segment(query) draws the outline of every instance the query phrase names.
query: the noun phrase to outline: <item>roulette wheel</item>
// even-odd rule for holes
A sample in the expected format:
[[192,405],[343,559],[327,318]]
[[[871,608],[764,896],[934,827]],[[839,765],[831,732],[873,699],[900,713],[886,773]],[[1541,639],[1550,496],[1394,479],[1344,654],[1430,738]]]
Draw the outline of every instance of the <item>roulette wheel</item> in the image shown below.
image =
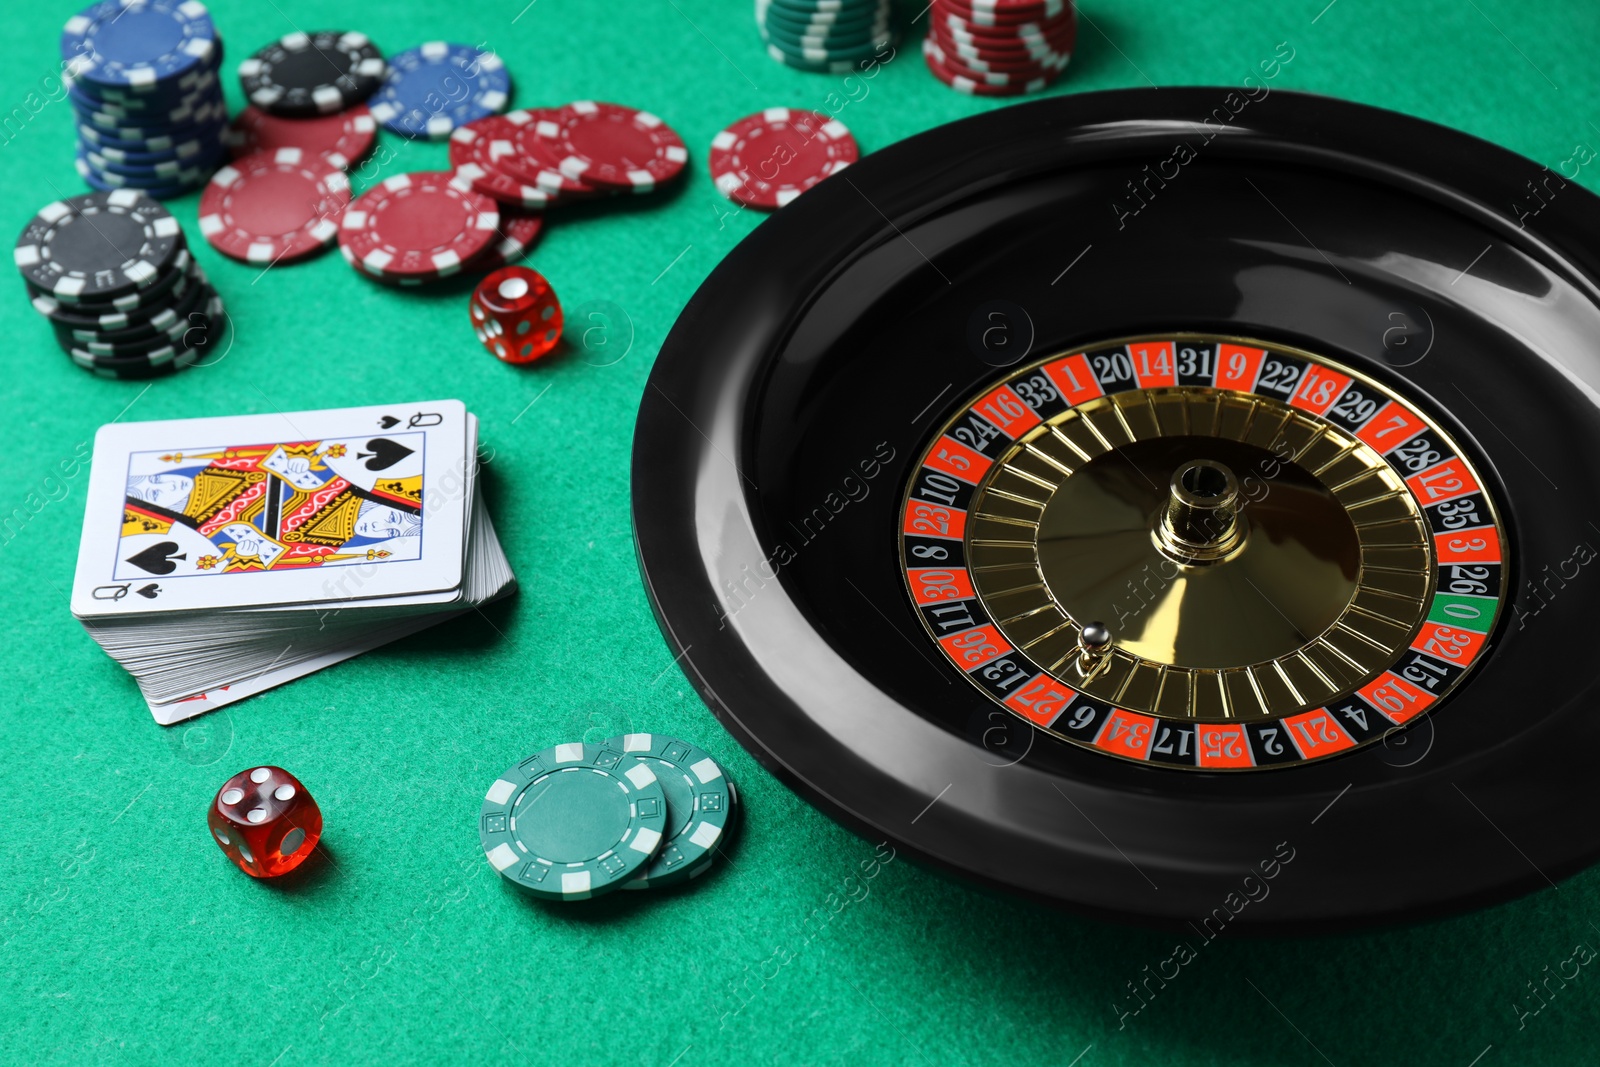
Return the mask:
[[1599,532],[1580,503],[1600,489],[1600,202],[1557,173],[1469,136],[1382,110],[1283,91],[1250,103],[1222,88],[1078,94],[996,111],[919,135],[868,157],[765,222],[716,269],[679,318],[654,368],[637,424],[632,485],[638,556],[659,622],[697,690],[740,742],[813,804],[862,833],[959,877],[1092,915],[1163,925],[1275,932],[1342,928],[1456,912],[1549,885],[1593,861],[1599,845],[1587,775],[1599,743],[1587,602]]

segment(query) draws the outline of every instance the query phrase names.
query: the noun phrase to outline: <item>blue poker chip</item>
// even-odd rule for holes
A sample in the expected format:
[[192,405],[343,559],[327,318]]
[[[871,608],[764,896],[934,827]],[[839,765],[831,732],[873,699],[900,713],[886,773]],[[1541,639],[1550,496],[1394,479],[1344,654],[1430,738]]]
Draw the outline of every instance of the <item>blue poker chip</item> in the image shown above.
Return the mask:
[[169,183],[185,173],[203,169],[208,171],[218,165],[227,154],[228,148],[219,142],[188,156],[141,160],[113,159],[86,146],[80,149],[80,154],[93,169],[103,174],[141,179],[157,184]]
[[82,116],[93,116],[100,122],[116,126],[150,126],[179,124],[191,121],[196,113],[216,99],[215,90],[200,90],[187,96],[177,98],[161,106],[143,107],[132,107],[95,100],[84,95],[75,87],[68,91],[68,98],[75,112]]
[[92,158],[97,157],[110,165],[107,169],[114,169],[118,166],[151,166],[175,161],[184,166],[197,166],[226,146],[221,138],[194,137],[151,150],[147,144],[125,149],[114,143],[108,144],[85,138],[82,146]]
[[181,146],[197,141],[204,145],[215,139],[221,139],[221,128],[209,127],[179,131],[166,135],[136,139],[126,139],[118,137],[114,133],[79,124],[77,130],[80,142],[98,153],[105,154],[112,150],[138,154],[150,154],[177,153]]
[[130,176],[103,171],[91,164],[80,145],[75,165],[80,177],[93,189],[104,192],[121,191],[137,192],[154,199],[167,199],[187,194],[201,187],[210,179],[211,167],[198,167],[181,170],[171,175]]
[[124,141],[141,141],[156,137],[178,135],[197,130],[225,126],[228,117],[225,104],[219,99],[209,99],[203,102],[169,114],[182,117],[173,117],[166,121],[151,121],[100,112],[77,111],[76,116],[78,124],[102,131]]
[[381,87],[368,103],[373,117],[390,131],[412,139],[445,140],[458,127],[503,111],[509,101],[511,80],[499,56],[468,46],[443,42],[431,42],[390,57],[388,72]]
[[219,44],[216,31],[206,7],[195,0],[102,0],[69,19],[64,27],[60,45],[62,57],[75,80],[142,91],[154,91],[171,79],[181,77],[198,67],[212,63]]
[[218,61],[198,67],[181,76],[159,83],[156,87],[142,91],[104,86],[73,76],[70,69],[62,72],[62,83],[79,98],[95,101],[99,104],[130,109],[170,106],[171,102],[207,90],[219,83],[221,50],[219,42]]

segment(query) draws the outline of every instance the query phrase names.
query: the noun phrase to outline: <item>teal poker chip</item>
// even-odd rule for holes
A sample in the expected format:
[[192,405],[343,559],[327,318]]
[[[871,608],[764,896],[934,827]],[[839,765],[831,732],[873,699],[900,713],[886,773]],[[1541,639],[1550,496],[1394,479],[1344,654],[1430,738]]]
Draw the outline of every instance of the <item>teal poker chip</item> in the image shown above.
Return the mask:
[[651,767],[664,790],[667,804],[667,828],[661,849],[639,876],[627,883],[623,888],[640,889],[678,884],[696,878],[712,865],[717,847],[724,842],[737,808],[737,797],[723,768],[709,753],[687,741],[661,734],[627,734],[607,740],[606,746],[620,750]]
[[835,34],[802,34],[770,21],[761,26],[762,36],[769,42],[784,44],[795,50],[818,49],[829,52],[844,52],[870,46],[888,39],[888,24],[870,24],[858,32]]
[[870,5],[857,11],[847,13],[833,12],[820,13],[800,11],[793,8],[770,3],[758,3],[756,7],[757,22],[779,22],[796,29],[814,33],[858,29],[877,23],[887,22],[890,16],[886,10],[879,10],[876,5]]
[[[825,65],[831,69],[831,65],[841,63],[849,65],[857,61],[869,59],[878,54],[892,39],[887,34],[862,44],[842,48],[804,46],[790,43],[769,36],[766,40],[769,56],[798,64]],[[772,53],[781,53],[781,57]]]
[[666,795],[653,767],[611,745],[567,743],[540,752],[509,768],[490,786],[480,816],[480,841],[490,863],[503,877],[543,899],[580,900],[610,892],[639,875],[662,847],[668,820]]
[[885,5],[876,0],[757,0],[757,11],[777,9],[811,21],[844,21],[861,17],[866,13],[876,13],[884,9]]

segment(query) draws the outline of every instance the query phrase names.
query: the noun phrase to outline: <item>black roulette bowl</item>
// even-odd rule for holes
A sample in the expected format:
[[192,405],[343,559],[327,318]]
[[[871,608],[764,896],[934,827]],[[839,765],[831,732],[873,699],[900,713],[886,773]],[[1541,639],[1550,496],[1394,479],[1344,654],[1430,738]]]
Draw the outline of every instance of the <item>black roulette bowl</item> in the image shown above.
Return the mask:
[[[1599,532],[1585,503],[1600,496],[1600,200],[1547,168],[1469,136],[1397,113],[1282,90],[1231,112],[1224,87],[1084,93],[1010,107],[929,131],[873,154],[776,213],[724,259],[683,312],[653,367],[636,428],[632,490],[638,557],[660,625],[693,684],[727,729],[766,766],[825,813],[937,870],[1084,914],[1165,926],[1218,919],[1262,934],[1349,928],[1453,913],[1549,886],[1594,861],[1600,841],[1591,771],[1600,746],[1592,642]],[[940,427],[1004,377],[1031,362],[1124,338],[1194,334],[1250,339],[1323,358],[1409,400],[1469,454],[1503,524],[1502,604],[1469,675],[1433,708],[1331,757],[1244,773],[1156,765],[1093,750],[1004,710],[942,653],[908,592],[900,537],[908,488]],[[1251,885],[1289,871],[1268,894],[1241,904]]]

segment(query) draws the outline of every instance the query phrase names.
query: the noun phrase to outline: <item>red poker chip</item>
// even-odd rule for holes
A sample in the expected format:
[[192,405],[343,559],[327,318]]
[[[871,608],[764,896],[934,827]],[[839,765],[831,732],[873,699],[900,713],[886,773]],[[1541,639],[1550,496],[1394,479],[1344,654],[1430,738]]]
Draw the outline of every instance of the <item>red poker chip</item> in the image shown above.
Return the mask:
[[500,216],[494,200],[476,192],[451,172],[419,172],[397,175],[366,191],[348,207],[338,234],[341,251],[362,273],[402,283],[428,281],[455,274],[498,239]]
[[514,211],[502,211],[499,240],[486,249],[478,261],[470,264],[470,269],[476,271],[492,271],[515,262],[524,256],[537,241],[544,227],[545,217],[542,213]]
[[644,193],[680,175],[687,163],[687,150],[681,137],[658,117],[650,113],[615,104],[578,101],[561,108],[560,117],[536,124],[535,136],[551,142],[558,169],[564,176],[591,185]]
[[560,171],[561,158],[556,149],[556,138],[565,108],[531,108],[507,114],[505,118],[517,120],[520,124],[516,139],[519,154],[514,164],[507,160],[507,169],[531,182],[535,187],[560,200],[585,198],[603,194],[602,190],[586,181],[575,179]]
[[953,54],[940,46],[932,37],[925,40],[925,48],[945,67],[953,72],[967,75],[990,84],[1002,85],[1025,81],[1041,76],[1058,76],[1068,65],[1067,59],[1044,61],[1033,59],[1023,61],[1009,60],[979,60]]
[[538,211],[548,205],[553,194],[537,187],[538,172],[534,170],[532,179],[527,178],[527,168],[522,164],[518,138],[521,128],[528,120],[526,111],[508,115],[496,115],[476,120],[458,128],[450,135],[449,156],[452,165],[474,191],[503,203]]
[[[848,129],[839,121],[823,114],[779,107],[767,109],[732,124],[713,138],[709,166],[718,189],[728,198],[750,207],[776,210],[821,181],[859,159],[859,147]],[[769,178],[765,173],[774,167],[778,172]]]
[[233,121],[225,135],[233,157],[238,158],[256,152],[293,147],[324,156],[335,166],[345,168],[364,158],[376,141],[376,123],[364,104],[339,113],[311,118],[285,118],[271,115],[253,106],[245,108]]
[[964,67],[980,72],[1012,73],[1050,69],[1059,71],[1067,66],[1070,56],[1042,57],[1020,53],[1014,54],[989,52],[980,54],[952,45],[935,34],[927,38],[952,66]]
[[925,63],[933,74],[948,86],[968,95],[1003,97],[1016,96],[1038,91],[1048,86],[1054,78],[1043,76],[1022,83],[998,85],[992,84],[971,75],[951,68],[941,61],[935,47],[925,38],[923,50]]
[[340,220],[352,199],[346,174],[321,155],[293,147],[284,147],[246,155],[219,169],[208,182],[201,199],[199,225],[208,242],[229,257],[253,263],[282,263],[304,258],[331,246],[339,234]]
[[1013,27],[984,27],[965,22],[955,15],[947,14],[934,20],[932,24],[935,30],[956,41],[978,48],[1015,48],[1060,50],[1063,44],[1069,48],[1076,36],[1077,22],[1075,12],[1069,12],[1066,17],[1048,24],[1023,24]]
[[1012,26],[1025,23],[1045,23],[1061,18],[1064,14],[1073,10],[1072,0],[1028,0],[1016,3],[993,4],[978,0],[939,0],[936,6],[940,13],[954,14],[969,22],[984,26]]

